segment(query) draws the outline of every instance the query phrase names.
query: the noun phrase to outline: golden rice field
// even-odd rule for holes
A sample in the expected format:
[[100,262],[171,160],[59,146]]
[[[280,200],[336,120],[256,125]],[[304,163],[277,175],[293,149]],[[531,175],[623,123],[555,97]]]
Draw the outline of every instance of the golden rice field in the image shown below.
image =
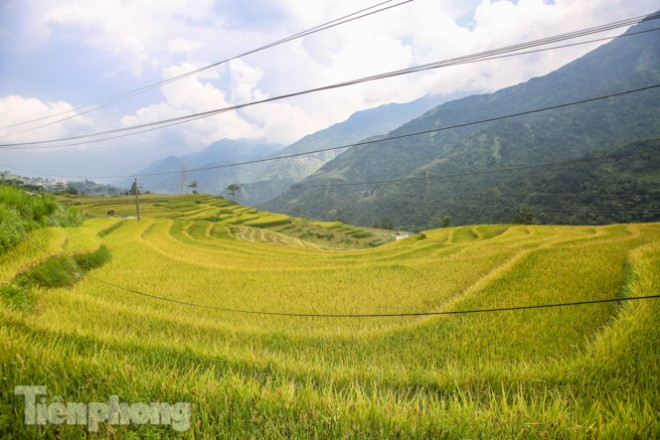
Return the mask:
[[[279,214],[263,213],[208,196],[153,196],[144,198],[141,222],[131,217],[130,198],[70,199],[92,217],[78,228],[47,228],[32,232],[28,239],[0,257],[0,283],[9,284],[20,274],[55,255],[80,255],[107,246],[112,260],[81,277],[71,288],[33,288],[27,309],[0,305],[0,437],[5,438],[516,438],[657,438],[660,434],[660,300],[654,299],[552,308],[451,315],[387,317],[323,317],[267,315],[243,311],[303,314],[386,314],[472,310],[660,294],[660,224],[634,224],[594,227],[483,225],[440,229],[375,246],[389,239],[385,232],[340,224],[294,220]],[[48,405],[59,395],[64,402],[105,402],[115,394],[124,402],[189,402],[190,425],[179,431],[171,424],[99,422],[95,433],[88,426],[49,422],[34,426],[24,424],[24,396],[15,394],[16,385],[46,385]]]

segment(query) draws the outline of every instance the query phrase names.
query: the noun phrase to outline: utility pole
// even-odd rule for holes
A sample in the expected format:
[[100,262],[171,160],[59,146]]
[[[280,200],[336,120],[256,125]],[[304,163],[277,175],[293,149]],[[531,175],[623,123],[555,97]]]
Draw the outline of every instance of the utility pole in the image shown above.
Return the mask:
[[138,193],[139,195],[138,181],[137,177],[135,178],[134,179],[135,197],[136,207],[136,213],[137,221],[140,221],[140,213],[139,200]]

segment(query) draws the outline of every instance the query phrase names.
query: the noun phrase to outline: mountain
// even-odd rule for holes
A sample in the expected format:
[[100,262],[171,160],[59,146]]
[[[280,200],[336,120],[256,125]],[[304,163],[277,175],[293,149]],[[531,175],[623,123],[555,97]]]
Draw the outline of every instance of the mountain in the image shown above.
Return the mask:
[[482,202],[487,200],[491,211],[500,210],[499,215],[504,218],[512,218],[511,206],[525,206],[533,212],[541,223],[575,223],[600,224],[618,222],[651,222],[660,220],[660,153],[660,137],[630,141],[602,149],[596,154],[588,154],[577,159],[574,163],[556,167],[550,167],[541,174],[530,173],[520,177],[507,184],[491,188],[482,197]]
[[[447,98],[429,95],[408,103],[392,103],[354,113],[346,120],[304,137],[286,148],[280,145],[266,144],[251,140],[231,140],[225,139],[212,143],[202,151],[181,157],[171,156],[154,162],[137,174],[146,176],[140,179],[143,188],[154,192],[181,193],[181,171],[185,157],[187,169],[212,167],[218,165],[307,152],[354,143],[367,137],[385,133],[434,107]],[[241,187],[238,197],[241,203],[252,206],[277,196],[293,185],[316,171],[343,151],[335,150],[281,160],[264,162],[188,173],[188,182],[197,181],[201,192],[221,194],[229,184],[238,183]],[[160,176],[147,176],[155,173],[173,173]],[[121,183],[130,187],[130,181]]]
[[[447,99],[429,95],[408,103],[392,103],[354,113],[346,120],[304,137],[298,141],[278,152],[278,156],[296,154],[354,143],[369,137],[383,134],[420,115]],[[334,150],[274,161],[255,179],[241,188],[240,202],[253,206],[277,196],[294,184],[299,182],[316,171],[345,150]],[[239,182],[247,183],[246,179]]]
[[[180,157],[170,156],[153,163],[137,174],[145,177],[140,177],[140,183],[143,188],[154,192],[181,193],[181,173],[184,162],[187,169],[209,167],[266,157],[282,149],[284,145],[268,144],[253,140],[235,140],[223,139],[209,145],[201,151]],[[229,167],[200,171],[188,171],[187,180],[189,184],[193,181],[198,182],[200,192],[221,193],[229,184],[253,180],[266,168],[266,164],[255,164],[248,166]],[[156,173],[172,173],[158,176],[148,176]]]
[[[548,193],[548,175],[557,179],[556,167],[526,168],[533,165],[578,160],[601,155],[625,142],[628,153],[637,145],[658,146],[651,140],[660,134],[659,90],[654,88],[645,91],[494,121],[427,133],[350,149],[326,164],[315,173],[282,195],[263,204],[263,209],[326,219],[340,218],[350,223],[363,225],[388,224],[414,230],[440,226],[444,217],[450,217],[455,224],[497,222],[509,222],[521,203],[527,201],[509,195],[520,193]],[[624,35],[547,75],[491,94],[473,96],[445,103],[392,131],[386,137],[392,137],[495,118],[660,84],[660,38],[657,32],[651,32],[656,23],[648,21],[633,27]],[[560,202],[540,198],[535,200],[539,220],[561,223],[603,222],[650,219],[646,217],[632,217],[622,210],[611,215],[582,210],[590,205],[584,198],[569,215],[551,214]],[[614,180],[622,185],[612,189],[613,206],[623,207],[625,199],[635,196],[623,182],[616,178],[633,173],[624,166],[613,175],[583,170],[575,173],[590,177],[587,186],[608,186]],[[652,176],[641,180],[644,191],[660,191],[660,180]],[[575,195],[587,190],[577,183],[568,189]],[[508,168],[520,168],[515,172],[492,172]],[[595,171],[599,164],[594,161],[591,165]],[[498,190],[502,197],[493,197]]]

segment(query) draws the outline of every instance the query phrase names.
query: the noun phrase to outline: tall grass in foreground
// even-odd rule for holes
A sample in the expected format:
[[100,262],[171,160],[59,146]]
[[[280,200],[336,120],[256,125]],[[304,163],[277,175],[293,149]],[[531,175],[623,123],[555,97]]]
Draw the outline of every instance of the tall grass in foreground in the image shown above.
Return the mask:
[[[660,434],[659,395],[660,303],[655,300],[565,308],[457,316],[343,320],[246,315],[182,306],[132,294],[83,277],[72,288],[36,289],[31,312],[0,308],[0,437],[87,438],[85,426],[25,426],[22,422],[23,399],[13,394],[14,385],[47,385],[49,397],[60,395],[67,402],[106,401],[111,394],[126,402],[190,402],[193,406],[190,429],[180,434],[168,426],[100,424],[99,438],[655,438]],[[422,241],[415,237],[372,250],[329,251],[269,243],[240,241],[213,221],[157,218],[133,222],[108,219],[89,221],[79,228],[43,230],[35,238],[53,254],[79,255],[105,245],[113,259],[91,272],[95,277],[138,290],[192,303],[258,310],[310,311],[319,313],[460,310],[655,294],[660,292],[660,224],[597,227],[479,226],[428,231]],[[6,282],[45,255],[24,256],[30,250],[22,245],[7,253]]]

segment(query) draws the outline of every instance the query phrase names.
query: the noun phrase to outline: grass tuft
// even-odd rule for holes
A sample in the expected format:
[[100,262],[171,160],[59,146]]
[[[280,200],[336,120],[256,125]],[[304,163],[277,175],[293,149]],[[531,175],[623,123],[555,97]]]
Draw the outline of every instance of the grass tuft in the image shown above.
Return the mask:
[[75,256],[73,259],[79,268],[84,272],[100,267],[109,262],[111,258],[111,254],[109,250],[106,245],[101,245],[97,250],[91,253]]

